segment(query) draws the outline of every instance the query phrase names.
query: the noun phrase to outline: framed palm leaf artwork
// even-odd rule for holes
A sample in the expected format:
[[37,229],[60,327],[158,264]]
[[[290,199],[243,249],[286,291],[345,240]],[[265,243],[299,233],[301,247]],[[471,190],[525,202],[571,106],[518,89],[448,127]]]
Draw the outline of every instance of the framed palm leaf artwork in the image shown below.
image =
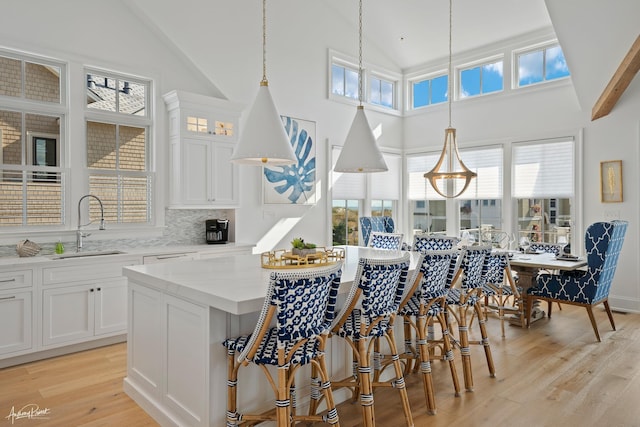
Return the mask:
[[316,122],[285,116],[281,116],[284,128],[297,159],[295,164],[280,166],[263,166],[263,204],[316,204]]

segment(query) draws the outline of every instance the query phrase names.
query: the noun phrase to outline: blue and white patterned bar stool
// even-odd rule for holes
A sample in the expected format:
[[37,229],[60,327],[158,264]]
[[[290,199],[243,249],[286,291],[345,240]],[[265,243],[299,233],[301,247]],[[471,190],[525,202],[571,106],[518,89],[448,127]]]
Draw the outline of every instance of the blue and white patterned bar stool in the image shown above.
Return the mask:
[[438,235],[421,235],[419,234],[414,236],[412,250],[420,252],[438,250],[454,250],[460,241],[459,237]]
[[[462,248],[460,266],[453,283],[447,295],[447,313],[454,316],[458,324],[459,337],[455,344],[459,345],[462,357],[465,387],[467,391],[473,391],[473,378],[472,373],[470,345],[482,345],[484,349],[490,376],[495,378],[495,370],[487,333],[484,312],[480,302],[483,297],[483,288],[485,281],[484,270],[485,258],[491,254],[492,246],[467,246]],[[470,341],[468,333],[469,317],[475,314],[478,320],[482,340]],[[457,313],[452,307],[457,307]]]
[[524,305],[521,293],[521,289],[517,287],[515,275],[510,268],[509,255],[507,251],[494,251],[486,257],[485,261],[484,270],[485,282],[483,286],[485,301],[485,315],[487,308],[497,311],[501,326],[501,337],[505,338],[505,329],[504,325],[505,317],[505,313],[519,316],[521,326],[525,327]]
[[[237,426],[239,422],[276,421],[278,427],[289,427],[298,422],[322,421],[339,427],[338,416],[333,397],[324,355],[325,344],[335,315],[336,300],[341,278],[341,262],[334,265],[303,270],[285,270],[272,272],[264,305],[257,324],[252,334],[225,340],[223,344],[227,348],[228,378],[227,427]],[[239,368],[251,363],[261,366],[275,394],[275,414],[242,414],[237,407],[237,384]],[[299,367],[311,363],[315,373],[321,377],[321,386],[327,408],[323,415],[297,415],[295,408],[295,374]],[[270,373],[266,366],[277,367],[277,379]],[[273,319],[275,326],[269,327]]]
[[[428,329],[436,319],[441,326],[443,353],[444,359],[448,360],[456,397],[460,395],[460,389],[452,346],[450,342],[447,322],[445,318],[446,297],[448,292],[448,278],[452,265],[457,266],[457,251],[423,251],[419,281],[414,292],[407,295],[401,304],[398,313],[404,318],[405,352],[401,357],[407,359],[407,368],[411,366],[411,361],[416,360],[416,370],[419,366],[423,379],[423,386],[427,403],[427,410],[434,415],[436,411],[435,397],[432,384]],[[412,346],[412,330],[416,336],[416,346]]]
[[[414,426],[405,384],[402,366],[400,362],[393,332],[393,323],[407,283],[412,283],[418,273],[418,268],[411,278],[408,273],[410,253],[404,252],[392,257],[360,258],[354,281],[344,307],[332,330],[333,335],[343,338],[351,348],[353,356],[353,375],[341,381],[332,381],[332,388],[348,387],[353,390],[354,398],[359,397],[365,427],[375,426],[374,403],[373,389],[382,386],[396,388],[399,393],[406,424],[410,427]],[[393,362],[395,377],[388,382],[372,382],[372,340],[383,337],[387,340]]]
[[393,233],[375,232],[371,232],[369,239],[368,247],[379,249],[396,250],[401,250],[402,246],[403,238],[403,233]]

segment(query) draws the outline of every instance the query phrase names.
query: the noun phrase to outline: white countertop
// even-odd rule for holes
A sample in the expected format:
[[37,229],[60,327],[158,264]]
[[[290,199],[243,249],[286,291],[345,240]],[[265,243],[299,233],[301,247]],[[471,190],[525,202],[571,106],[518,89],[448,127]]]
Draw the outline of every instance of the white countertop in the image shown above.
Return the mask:
[[[25,268],[34,265],[41,265],[44,263],[56,263],[54,264],[77,262],[86,262],[110,259],[117,259],[129,256],[149,256],[171,254],[175,253],[216,252],[224,253],[226,251],[240,249],[251,249],[254,245],[231,242],[224,244],[217,244],[175,245],[132,248],[123,248],[121,254],[80,257],[73,257],[65,259],[55,259],[61,255],[53,254],[41,254],[31,257],[8,256],[0,257],[0,267],[14,268]],[[69,251],[62,255],[73,255],[76,253]],[[86,253],[93,253],[89,249]],[[106,252],[102,250],[95,252]],[[113,248],[115,251],[119,248]]]
[[[123,268],[124,274],[130,281],[145,285],[195,302],[237,315],[260,311],[265,297],[270,274],[274,270],[261,267],[260,255],[239,255],[233,256],[175,263],[142,265]],[[354,278],[360,256],[377,257],[391,257],[398,256],[398,252],[348,246],[345,251],[340,293],[347,292]],[[418,254],[411,251],[411,259],[410,272],[416,269]]]

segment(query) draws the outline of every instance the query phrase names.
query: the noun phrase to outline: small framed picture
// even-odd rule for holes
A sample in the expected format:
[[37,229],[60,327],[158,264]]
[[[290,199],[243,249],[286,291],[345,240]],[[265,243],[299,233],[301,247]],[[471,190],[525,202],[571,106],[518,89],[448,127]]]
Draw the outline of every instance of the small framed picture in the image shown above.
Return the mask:
[[601,198],[601,202],[608,203],[623,202],[623,192],[622,169],[622,160],[613,160],[611,161],[604,161],[600,162],[600,176]]

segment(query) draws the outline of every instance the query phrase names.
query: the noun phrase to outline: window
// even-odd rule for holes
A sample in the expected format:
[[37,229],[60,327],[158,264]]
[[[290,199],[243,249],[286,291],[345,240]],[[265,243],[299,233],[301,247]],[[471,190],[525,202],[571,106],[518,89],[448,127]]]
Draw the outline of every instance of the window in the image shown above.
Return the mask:
[[522,52],[517,54],[517,86],[521,87],[566,77],[570,75],[568,67],[561,48],[558,44],[545,47],[539,49]]
[[14,228],[63,225],[65,221],[65,182],[67,175],[62,160],[60,141],[61,135],[60,123],[64,121],[67,110],[63,87],[63,83],[66,79],[66,66],[61,63],[28,56],[0,52],[0,138],[1,142],[0,163],[0,228],[4,231]]
[[519,238],[525,237],[532,241],[559,243],[571,243],[567,240],[571,234],[572,218],[572,209],[574,194],[574,142],[573,138],[539,142],[513,144],[513,195],[516,205],[517,227]]
[[446,219],[447,212],[446,205],[446,200],[433,189],[428,181],[424,178],[424,174],[433,168],[439,159],[440,153],[432,153],[428,154],[412,155],[407,157],[407,169],[409,182],[408,187],[409,211],[409,216],[410,220],[409,229],[413,230],[413,234],[422,233],[445,233],[447,228]]
[[376,77],[371,77],[371,82],[370,103],[389,108],[395,108],[395,83],[391,81]]
[[359,220],[360,202],[357,200],[346,200],[334,199],[332,202],[332,245],[358,245],[359,237]]
[[394,217],[395,207],[400,198],[401,190],[401,155],[391,153],[382,153],[389,171],[370,174],[341,173],[333,171],[342,147],[333,146],[331,151],[332,163],[331,182],[332,198],[332,219],[333,241],[334,245],[342,244],[357,245],[359,241],[359,216],[389,216]]
[[481,237],[481,230],[501,230],[502,226],[503,168],[503,151],[501,147],[483,147],[471,149],[460,150],[460,154],[466,166],[471,170],[477,173],[477,177],[473,180],[465,192],[458,198],[460,211],[459,224],[459,230],[470,230],[478,242]]
[[331,68],[332,72],[332,81],[331,90],[332,94],[346,97],[357,100],[359,99],[359,73],[357,68],[352,68],[334,63]]
[[460,81],[459,96],[461,99],[504,90],[503,89],[503,60],[492,62],[474,66],[470,68],[460,70]]
[[444,75],[433,78],[416,81],[411,82],[412,96],[412,108],[415,109],[448,101],[448,75]]
[[[58,167],[60,159],[59,156],[60,151],[59,140],[59,136],[52,134],[41,134],[28,132],[27,137],[28,142],[27,147],[27,157],[28,163],[35,166],[52,167]],[[34,172],[33,180],[46,180],[55,181],[57,175],[53,172]]]
[[[87,145],[87,167],[90,193],[102,199],[107,222],[124,224],[129,223],[151,223],[153,177],[149,163],[149,130],[151,125],[148,108],[149,81],[100,72],[88,71],[87,75],[86,139]],[[197,119],[195,125],[203,125]],[[94,210],[89,213],[93,219]]]

